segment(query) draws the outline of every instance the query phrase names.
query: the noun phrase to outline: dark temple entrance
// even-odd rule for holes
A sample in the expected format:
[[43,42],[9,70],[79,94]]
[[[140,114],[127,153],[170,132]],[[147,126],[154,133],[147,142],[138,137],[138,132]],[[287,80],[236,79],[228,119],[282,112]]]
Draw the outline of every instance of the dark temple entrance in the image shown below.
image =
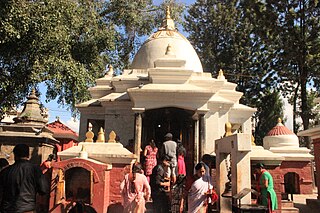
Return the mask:
[[187,173],[192,174],[193,170],[194,148],[194,120],[192,119],[193,111],[170,107],[171,108],[164,108],[149,110],[145,111],[143,118],[142,143],[142,149],[147,145],[149,140],[154,139],[159,149],[164,141],[164,135],[169,132],[173,134],[173,140],[176,141],[180,139],[187,151],[185,158],[186,165],[193,165],[191,167],[187,166]]

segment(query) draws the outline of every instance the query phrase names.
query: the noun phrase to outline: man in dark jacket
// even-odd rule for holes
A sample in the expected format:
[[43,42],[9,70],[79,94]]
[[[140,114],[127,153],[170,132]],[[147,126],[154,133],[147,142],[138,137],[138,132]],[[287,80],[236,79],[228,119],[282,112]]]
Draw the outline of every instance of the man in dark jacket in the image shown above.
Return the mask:
[[30,213],[35,212],[36,206],[36,193],[44,194],[49,192],[49,187],[45,180],[44,176],[41,171],[39,166],[33,164],[28,161],[29,157],[29,147],[24,144],[19,144],[14,147],[13,151],[14,155],[15,163],[1,171],[0,176],[0,194],[2,194],[2,198],[0,206],[0,213]]
[[150,176],[151,195],[153,202],[153,204],[154,212],[159,213],[168,213],[169,211],[169,200],[168,196],[166,192],[166,189],[170,187],[170,182],[166,177],[165,172],[169,166],[170,164],[170,158],[167,156],[162,156],[160,160],[160,162],[157,166],[153,168],[151,178]]

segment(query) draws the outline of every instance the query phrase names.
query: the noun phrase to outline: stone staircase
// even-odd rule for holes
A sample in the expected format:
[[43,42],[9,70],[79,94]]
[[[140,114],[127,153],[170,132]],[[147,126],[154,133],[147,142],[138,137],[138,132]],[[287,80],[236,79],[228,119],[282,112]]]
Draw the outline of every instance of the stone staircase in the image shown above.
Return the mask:
[[282,201],[281,208],[281,213],[299,213],[299,209],[294,207],[294,205],[293,201],[282,200],[281,203]]

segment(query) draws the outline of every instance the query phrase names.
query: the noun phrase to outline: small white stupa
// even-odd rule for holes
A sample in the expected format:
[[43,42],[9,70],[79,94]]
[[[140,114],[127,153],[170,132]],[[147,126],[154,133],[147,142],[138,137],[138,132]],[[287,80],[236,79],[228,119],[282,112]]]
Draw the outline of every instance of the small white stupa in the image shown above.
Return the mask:
[[269,132],[264,138],[263,141],[263,147],[266,149],[272,151],[270,152],[281,154],[285,159],[285,161],[309,161],[313,159],[313,157],[310,153],[310,149],[308,149],[305,147],[299,147],[299,140],[297,136],[290,130],[282,124],[282,121],[279,117],[278,122],[278,124],[272,129]]

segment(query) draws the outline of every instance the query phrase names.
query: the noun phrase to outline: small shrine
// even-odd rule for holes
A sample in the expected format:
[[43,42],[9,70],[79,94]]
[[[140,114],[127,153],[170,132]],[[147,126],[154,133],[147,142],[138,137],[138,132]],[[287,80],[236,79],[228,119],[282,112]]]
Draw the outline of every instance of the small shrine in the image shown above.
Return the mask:
[[297,136],[293,132],[283,125],[281,119],[278,119],[278,124],[272,129],[268,133],[263,140],[263,145],[265,149],[270,151],[273,153],[278,154],[284,157],[284,159],[279,167],[274,170],[272,174],[276,177],[280,176],[283,185],[283,189],[281,192],[285,194],[312,194],[313,190],[312,163],[311,163],[314,157],[310,154],[310,150],[305,147],[299,147],[299,140]]
[[56,152],[56,144],[61,143],[53,137],[53,133],[46,125],[47,121],[42,112],[39,104],[39,100],[35,93],[34,88],[31,93],[27,98],[22,111],[17,117],[13,118],[14,123],[10,123],[4,124],[0,126],[0,143],[1,147],[0,158],[7,158],[10,164],[14,163],[14,159],[12,151],[15,145],[19,143],[23,143],[27,144],[30,148],[30,161],[36,164],[40,164],[42,162],[47,159],[48,155]]
[[121,205],[120,184],[123,179],[125,174],[129,172],[131,167],[132,163],[136,161],[136,156],[130,152],[120,143],[115,142],[116,134],[113,130],[110,132],[108,141],[105,141],[105,135],[104,131],[101,127],[97,137],[94,142],[94,134],[90,128],[86,134],[86,138],[84,142],[58,153],[61,161],[52,163],[52,178],[53,184],[51,189],[50,202],[49,206],[50,212],[55,213],[66,212],[70,210],[74,202],[81,202],[92,207],[98,212],[105,212],[113,206]]

